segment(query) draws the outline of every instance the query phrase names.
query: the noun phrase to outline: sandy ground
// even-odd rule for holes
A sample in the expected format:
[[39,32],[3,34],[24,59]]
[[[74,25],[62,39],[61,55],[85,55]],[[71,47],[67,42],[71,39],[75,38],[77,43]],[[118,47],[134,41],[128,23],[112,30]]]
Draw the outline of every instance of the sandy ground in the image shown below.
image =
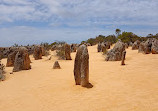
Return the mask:
[[[7,78],[5,82],[0,82],[0,111],[158,111],[158,55],[151,55],[153,54],[146,55],[142,54],[138,54],[137,51],[132,51],[131,48],[127,49],[126,65],[121,67],[120,62],[106,62],[104,57],[101,53],[97,53],[97,46],[93,46],[88,48],[90,57],[90,82],[95,86],[90,89],[84,88],[80,86],[75,86],[73,71],[75,53],[71,54],[73,60],[69,61],[60,60],[59,63],[63,69],[58,69],[54,70],[52,69],[54,62],[57,58],[53,56],[52,60],[48,61],[46,56],[41,60],[35,61],[31,56],[32,64],[31,62],[32,68],[31,70],[18,72],[11,75],[8,73],[12,71],[12,68],[6,68],[7,75],[6,73]],[[6,58],[1,62],[6,64]]]

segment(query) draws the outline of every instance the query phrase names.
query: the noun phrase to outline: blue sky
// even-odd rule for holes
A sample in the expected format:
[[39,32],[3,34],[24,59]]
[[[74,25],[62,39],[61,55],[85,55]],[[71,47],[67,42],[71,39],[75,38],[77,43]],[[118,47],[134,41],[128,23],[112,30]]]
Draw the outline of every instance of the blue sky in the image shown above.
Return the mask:
[[123,31],[131,31],[141,36],[145,36],[150,33],[154,34],[158,33],[158,0],[0,0],[0,37],[1,39],[0,46],[7,46],[15,44],[13,43],[24,44],[30,44],[44,42],[52,42],[56,40],[69,42],[70,43],[75,42],[79,42],[83,40],[102,34],[103,35],[115,34],[115,29],[119,28]]

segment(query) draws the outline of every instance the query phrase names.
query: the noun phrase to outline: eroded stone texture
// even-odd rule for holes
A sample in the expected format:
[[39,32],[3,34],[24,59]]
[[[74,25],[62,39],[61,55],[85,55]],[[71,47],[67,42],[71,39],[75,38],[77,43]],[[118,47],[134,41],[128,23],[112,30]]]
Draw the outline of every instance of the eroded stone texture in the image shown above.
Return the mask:
[[152,43],[151,52],[153,54],[158,54],[158,40],[157,39],[153,39]]
[[15,58],[16,55],[18,51],[17,50],[13,52],[8,55],[6,67],[13,67],[14,66]]
[[144,44],[144,53],[146,54],[150,54],[151,52],[151,50],[153,39],[151,38],[147,40]]
[[2,63],[1,65],[1,60],[0,63],[0,81],[4,81],[5,80],[4,69],[5,67]]
[[107,48],[105,44],[103,43],[101,43],[101,51],[104,52],[108,49]]
[[125,43],[125,48],[127,49],[129,47],[128,43]]
[[33,55],[36,61],[37,60],[42,59],[42,47],[40,46],[35,46],[34,50],[34,54]]
[[31,69],[31,65],[30,64],[31,62],[29,56],[28,51],[25,47],[21,47],[21,49],[20,47],[15,57],[14,68],[13,67],[13,72],[17,72],[23,70],[27,70]]
[[76,44],[71,44],[71,52],[76,52]]
[[140,43],[138,52],[140,52],[146,54],[150,54],[150,53],[154,54],[158,54],[158,40],[154,38],[149,38],[147,41]]
[[72,60],[71,58],[71,54],[70,56],[71,52],[70,45],[69,44],[65,44],[65,56],[66,60]]
[[103,42],[106,47],[106,49],[110,49],[110,47],[111,43],[109,42]]
[[13,52],[19,48],[17,47],[0,47],[0,54],[1,58],[0,56],[1,60],[3,58],[7,58],[9,54]]
[[55,61],[54,66],[53,64],[53,69],[61,69],[61,68],[58,61]]
[[46,52],[45,48],[44,47],[40,47],[42,48],[42,56],[45,56]]
[[32,55],[34,53],[35,45],[31,45],[33,46],[26,46],[26,47],[28,50],[29,55]]
[[87,86],[89,83],[89,57],[88,50],[86,46],[87,45],[81,45],[78,49],[76,54],[74,66],[74,76],[76,84],[77,85],[81,85],[83,87],[87,87]]
[[138,53],[144,53],[145,51],[145,42],[143,42],[145,41],[141,42],[139,46]]
[[140,48],[139,47],[140,41],[138,40],[134,42],[132,46],[132,50],[136,50]]
[[101,44],[102,43],[98,43],[97,50],[99,52],[101,52],[102,51]]
[[126,51],[124,50],[122,54],[122,60],[121,65],[125,65],[125,63]]
[[115,44],[115,45],[113,49],[109,50],[107,54],[106,61],[120,61],[122,58],[122,53],[125,49],[125,44],[123,42],[119,41]]

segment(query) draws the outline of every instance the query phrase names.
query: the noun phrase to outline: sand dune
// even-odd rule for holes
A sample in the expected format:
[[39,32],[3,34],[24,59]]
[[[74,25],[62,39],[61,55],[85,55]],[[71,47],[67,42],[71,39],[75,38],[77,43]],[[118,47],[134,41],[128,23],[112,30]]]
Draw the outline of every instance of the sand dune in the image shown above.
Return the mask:
[[[158,111],[158,55],[154,55],[150,54],[148,55],[140,54],[136,51],[132,51],[131,48],[127,49],[126,66],[120,66],[121,62],[106,62],[104,57],[101,53],[97,53],[97,46],[88,47],[89,51],[90,59],[90,81],[94,87],[90,89],[84,88],[80,86],[76,86],[75,83],[73,73],[75,53],[71,54],[73,60],[69,61],[59,60],[59,63],[62,69],[52,70],[54,62],[57,58],[53,56],[52,60],[48,61],[46,56],[41,60],[35,61],[31,56],[32,64],[32,69],[27,71],[21,71],[12,74],[14,75],[9,74],[12,70],[12,68],[6,68],[7,75],[6,73],[7,78],[5,82],[0,82],[0,111]],[[6,64],[6,58],[1,62]]]

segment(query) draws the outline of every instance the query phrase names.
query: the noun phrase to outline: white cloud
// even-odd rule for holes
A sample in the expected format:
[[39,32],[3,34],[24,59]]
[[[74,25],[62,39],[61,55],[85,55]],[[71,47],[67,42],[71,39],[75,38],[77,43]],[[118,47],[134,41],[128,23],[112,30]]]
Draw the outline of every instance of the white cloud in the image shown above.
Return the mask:
[[[10,39],[12,43],[12,41],[19,40],[23,40],[28,41],[33,38],[35,42],[36,41],[47,39],[53,39],[52,36],[56,37],[61,40],[63,39],[70,40],[78,40],[78,41],[82,39],[96,36],[98,34],[110,34],[114,33],[115,28],[121,28],[122,30],[133,31],[137,34],[144,35],[150,33],[156,33],[158,30],[158,14],[157,12],[158,8],[158,4],[157,0],[0,0],[0,37],[5,39],[6,41]],[[42,26],[32,26],[28,27],[28,26],[25,22],[29,22],[31,21],[32,23],[37,22],[47,23],[49,25],[44,27]],[[19,21],[24,21],[22,25],[27,27],[17,27],[15,23],[13,26],[7,27],[2,24],[10,24]],[[54,30],[47,29],[51,27]],[[121,26],[127,26],[125,28]],[[67,29],[64,28],[66,25]]]
[[120,21],[124,21],[130,22],[127,20],[133,20],[133,22],[142,21],[153,22],[151,21],[157,22],[158,21],[157,17],[158,17],[157,9],[158,11],[158,4],[157,0],[38,0],[40,1],[35,0],[31,1],[32,0],[1,0],[0,10],[0,14],[2,18],[0,22],[5,22],[7,17],[8,18],[8,22],[10,21],[14,21],[20,19],[37,21],[35,20],[44,20],[51,19],[53,23],[54,17],[56,17],[60,20],[73,20],[77,22],[80,21],[84,21],[86,22],[90,20],[105,22],[112,21],[118,22]]

